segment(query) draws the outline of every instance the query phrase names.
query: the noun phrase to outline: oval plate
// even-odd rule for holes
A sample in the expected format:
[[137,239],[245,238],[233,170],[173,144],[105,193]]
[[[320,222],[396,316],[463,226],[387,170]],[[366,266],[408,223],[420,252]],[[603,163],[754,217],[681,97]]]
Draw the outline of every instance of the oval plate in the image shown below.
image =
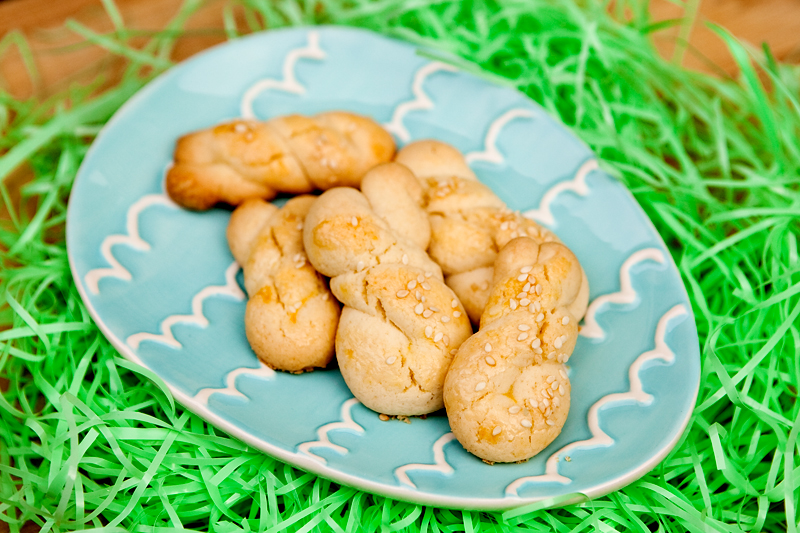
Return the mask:
[[[219,428],[283,461],[350,486],[399,499],[431,505],[471,509],[504,509],[534,502],[564,503],[606,494],[642,476],[667,455],[686,427],[697,396],[700,375],[698,338],[686,291],[661,239],[628,190],[599,169],[594,155],[586,146],[524,95],[417,55],[414,46],[360,30],[331,27],[273,30],[220,45],[166,72],[125,104],[100,133],[81,167],[71,195],[67,221],[68,258],[80,293],[98,326],[122,355],[160,375],[180,403]],[[274,372],[260,364],[245,339],[243,324],[245,303],[238,272],[224,237],[229,211],[188,212],[177,207],[164,195],[163,180],[177,137],[242,115],[266,119],[290,113],[310,114],[338,108],[371,116],[394,134],[399,143],[433,137],[460,148],[479,177],[509,205],[556,231],[582,262],[591,283],[591,304],[571,362],[572,400],[569,418],[560,436],[548,448],[526,463],[487,465],[464,450],[452,436],[445,416],[386,422],[354,400],[336,369],[297,375]]]

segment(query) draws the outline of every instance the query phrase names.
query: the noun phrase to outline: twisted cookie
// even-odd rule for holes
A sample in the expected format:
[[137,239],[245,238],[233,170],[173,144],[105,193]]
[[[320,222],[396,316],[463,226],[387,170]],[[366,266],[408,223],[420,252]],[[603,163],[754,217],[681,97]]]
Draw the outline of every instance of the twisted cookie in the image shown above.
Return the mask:
[[322,194],[307,215],[304,233],[304,242],[310,261],[319,272],[331,277],[331,291],[344,305],[336,336],[336,355],[343,378],[352,392],[364,405],[378,412],[393,415],[417,415],[432,412],[442,407],[442,388],[446,372],[456,348],[471,334],[471,327],[463,308],[452,291],[444,284],[440,268],[427,256],[425,249],[429,236],[427,216],[420,206],[422,192],[419,184],[405,167],[391,163],[374,168],[364,177],[361,192],[350,188],[334,188]]
[[478,332],[462,344],[451,365],[444,387],[444,400],[452,432],[467,450],[488,462],[508,462],[524,460],[536,455],[556,438],[565,423],[570,403],[570,385],[564,365],[574,349],[578,331],[577,319],[569,309],[578,296],[581,282],[581,268],[575,256],[562,244],[552,242],[540,244],[527,237],[512,239],[500,252],[495,263],[494,281]]
[[202,210],[222,201],[236,206],[248,198],[272,199],[279,192],[299,194],[341,185],[358,186],[364,174],[371,168],[392,158],[395,148],[393,138],[371,119],[345,112],[328,112],[312,117],[290,115],[263,122],[248,120],[236,120],[186,135],[178,140],[174,156],[174,166],[167,172],[166,189],[171,198],[183,207]]
[[339,305],[332,297],[326,282],[307,261],[302,242],[302,230],[304,218],[315,200],[314,196],[299,196],[289,200],[282,209],[259,199],[248,200],[233,212],[227,230],[228,241],[233,255],[244,271],[245,287],[250,298],[246,308],[245,329],[248,340],[255,353],[267,365],[275,369],[296,372],[327,366],[334,354],[334,339],[339,313]]
[[[493,276],[493,266],[498,252],[513,238],[526,235],[539,243],[560,241],[555,235],[535,222],[509,210],[502,201],[485,185],[479,181],[459,151],[447,144],[430,140],[411,143],[398,152],[396,161],[408,167],[420,181],[425,192],[425,207],[430,217],[432,236],[429,254],[441,266],[447,282],[463,303],[472,322],[477,324],[486,305]],[[579,295],[572,304],[571,313],[580,320],[585,312],[589,295],[588,281],[583,274]]]

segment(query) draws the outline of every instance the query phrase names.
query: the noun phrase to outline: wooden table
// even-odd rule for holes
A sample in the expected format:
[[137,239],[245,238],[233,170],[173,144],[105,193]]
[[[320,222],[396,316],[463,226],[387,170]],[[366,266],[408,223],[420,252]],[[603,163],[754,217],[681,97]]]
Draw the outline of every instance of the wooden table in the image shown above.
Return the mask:
[[[31,80],[20,55],[13,47],[0,57],[0,84],[17,97],[50,95],[72,82],[88,81],[102,71],[113,77],[120,69],[122,62],[96,46],[82,44],[83,38],[64,26],[65,21],[72,19],[98,32],[113,32],[113,25],[99,0],[0,0],[0,38],[12,31],[20,31],[30,43],[40,75],[40,80]],[[699,3],[699,19],[690,32],[688,49],[682,56],[682,63],[689,68],[720,74],[735,73],[735,65],[720,38],[704,24],[707,20],[728,27],[737,36],[759,46],[762,41],[768,43],[779,60],[800,64],[800,0],[705,0]],[[191,33],[179,41],[173,58],[180,60],[224,40],[222,17],[225,0],[205,0],[204,4],[189,20],[187,26]],[[163,27],[177,12],[183,0],[115,0],[127,27],[146,33]],[[654,33],[654,41],[665,57],[672,57],[680,37],[680,28],[672,27]],[[655,20],[675,19],[684,15],[684,9],[668,0],[651,0],[650,10]],[[697,0],[685,0],[691,6]]]

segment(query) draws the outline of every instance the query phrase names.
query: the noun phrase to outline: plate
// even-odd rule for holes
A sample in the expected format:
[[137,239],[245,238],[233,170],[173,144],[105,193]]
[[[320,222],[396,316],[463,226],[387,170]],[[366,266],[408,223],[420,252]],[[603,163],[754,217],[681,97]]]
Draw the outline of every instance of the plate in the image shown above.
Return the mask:
[[[226,432],[283,461],[341,483],[398,499],[438,506],[472,509],[504,509],[541,501],[561,504],[606,494],[642,476],[662,460],[679,439],[692,413],[699,385],[699,346],[693,315],[680,276],[657,232],[628,191],[600,169],[591,150],[524,95],[419,55],[414,46],[361,30],[336,27],[314,27],[263,32],[215,47],[163,74],[126,103],[104,128],[87,155],[74,184],[67,217],[67,243],[71,268],[81,295],[98,326],[123,356],[157,374],[183,405]],[[394,134],[399,143],[432,137],[459,147],[478,176],[509,205],[553,229],[578,256],[591,282],[591,304],[570,364],[572,395],[570,416],[559,438],[527,463],[488,465],[466,452],[452,436],[445,416],[384,422],[353,398],[336,369],[297,375],[274,372],[260,364],[246,342],[243,324],[245,303],[239,270],[226,245],[225,228],[231,212],[219,209],[198,213],[178,209],[164,194],[163,181],[177,137],[239,116],[266,118],[289,113],[309,114],[340,108],[371,116]]]

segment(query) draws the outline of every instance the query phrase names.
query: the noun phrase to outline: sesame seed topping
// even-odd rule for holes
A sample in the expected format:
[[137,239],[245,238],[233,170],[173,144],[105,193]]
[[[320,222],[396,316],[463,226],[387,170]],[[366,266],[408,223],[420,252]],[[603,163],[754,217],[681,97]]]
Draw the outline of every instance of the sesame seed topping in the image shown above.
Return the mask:
[[486,356],[485,358],[485,362],[490,366],[495,366],[496,364],[496,362],[494,358],[490,356]]
[[556,425],[555,424],[552,419],[549,419],[549,417],[546,421],[547,425],[552,426]]
[[523,288],[522,291],[526,293],[527,293],[530,291],[531,285],[529,281]]
[[475,386],[475,391],[478,392],[484,390],[486,387],[486,382],[482,382],[484,381],[480,382]]
[[409,295],[409,291],[405,290],[401,290],[397,292],[396,295],[399,298],[403,298]]
[[523,427],[530,428],[532,427],[532,423],[531,421],[527,419],[523,419],[520,423]]
[[562,385],[560,385],[558,389],[559,394],[562,396],[564,396],[566,392],[566,390],[564,386]]
[[426,298],[423,294],[420,299],[420,301],[424,303],[425,301],[426,303]]
[[351,225],[355,227],[357,227],[359,222],[357,218],[358,217],[353,216],[351,219]]
[[293,256],[293,261],[295,261],[295,262],[303,260],[303,257],[301,253],[298,253]]
[[426,278],[429,278],[433,276],[433,273],[428,271],[426,271],[424,275],[425,275]]
[[419,274],[417,278],[417,282],[422,283],[425,281],[425,278],[423,274]]
[[428,309],[423,312],[423,317],[425,318],[429,318],[433,313],[432,311]]
[[363,261],[359,261],[356,266],[357,271],[363,270],[365,265]]
[[330,294],[326,293],[323,296],[323,300],[326,301],[329,299],[329,295]]
[[507,230],[509,226],[509,223],[506,221],[500,225],[500,229],[503,231]]
[[443,341],[445,345],[445,346],[449,346],[449,340],[450,342],[449,336],[445,335],[443,337]]
[[541,310],[541,302],[537,300],[537,301],[534,302],[534,306],[537,312]]
[[295,263],[295,268],[298,269],[302,269],[305,264],[304,260],[303,262],[299,262]]
[[431,286],[426,282],[422,282],[424,283],[421,283],[421,287],[425,290],[431,290]]
[[487,352],[487,353],[492,351],[492,347],[490,343],[486,343],[484,347],[485,352]]
[[407,254],[403,254],[401,261],[404,265],[407,265],[409,261],[408,256]]
[[557,382],[553,382],[551,385],[551,389],[555,391],[556,390],[558,389],[559,385],[559,383]]
[[544,315],[543,313],[539,313],[536,318],[536,321],[539,322],[543,321],[544,319]]
[[521,300],[527,297],[527,293],[523,292],[519,292],[521,293],[517,294],[516,298]]
[[556,378],[553,376],[551,375],[547,377],[546,380],[547,383],[551,383],[555,381]]
[[434,312],[438,312],[441,310],[438,307],[432,306],[429,308]]
[[432,336],[433,332],[433,330],[431,326],[427,326],[424,331],[425,331],[425,335],[428,339],[429,338]]
[[519,341],[524,341],[528,338],[529,334],[525,332],[521,333],[520,333],[517,339]]
[[541,339],[537,338],[535,338],[531,343],[531,347],[535,349],[540,347],[541,345]]
[[453,313],[453,317],[455,318],[459,318],[461,316],[461,312],[457,311],[454,311]]
[[524,298],[520,300],[520,305],[524,307],[530,305],[531,301],[529,299],[525,298]]
[[562,319],[562,325],[568,325],[569,323],[569,318],[568,316],[564,316]]
[[396,356],[391,356],[386,359],[386,363],[390,365],[394,363],[396,360],[397,359]]
[[446,323],[450,321],[450,318],[447,316],[442,316],[441,318],[441,322]]
[[492,434],[494,436],[496,436],[500,434],[502,430],[501,427],[497,426],[493,429]]
[[532,266],[525,266],[521,268],[520,271],[521,272],[526,274],[530,272],[533,268]]
[[543,288],[541,284],[537,284],[535,290],[537,295],[541,295],[543,291]]
[[558,397],[554,397],[553,400],[553,405],[556,407],[560,406],[560,400]]
[[510,235],[510,236],[512,239],[518,237],[518,233],[517,231],[513,231]]
[[524,324],[521,324],[517,326],[520,331],[528,331],[532,328],[528,325]]
[[419,302],[422,298],[420,291],[416,290],[418,291],[415,291],[415,297]]
[[521,409],[518,405],[514,405],[509,408],[509,413],[512,414],[516,414],[520,412],[521,410]]
[[424,309],[424,307],[422,303],[419,303],[414,309],[414,310],[417,315],[421,315],[423,313]]
[[534,348],[534,352],[538,355],[541,355],[543,352],[542,348],[536,347],[538,348]]
[[533,408],[537,408],[539,407],[539,403],[537,400],[533,399],[530,400],[531,405]]
[[453,299],[451,302],[451,308],[457,308],[459,303],[457,299]]
[[302,221],[296,225],[296,229],[299,230],[303,230],[303,228],[304,226]]
[[390,420],[390,417],[388,415],[384,414],[380,414],[379,417],[380,420],[382,421],[386,421]]
[[407,288],[408,290],[412,290],[416,287],[417,283],[415,280],[412,280],[407,283]]
[[567,379],[568,377],[567,373],[562,369],[559,369],[559,373],[560,375],[563,379]]
[[234,129],[237,133],[241,133],[246,131],[247,129],[246,125],[242,123],[237,123],[236,125],[235,123]]
[[455,349],[451,349],[449,353],[451,354],[449,355],[454,355],[456,354],[458,350],[454,348]]
[[541,402],[544,407],[549,407],[550,403],[548,399],[547,398],[543,398]]
[[557,337],[554,342],[554,346],[556,349],[560,349],[561,348],[563,343],[562,342],[561,337]]
[[526,280],[527,279],[527,275],[526,274],[522,274],[517,277],[518,282],[519,281],[522,282]]
[[512,311],[516,309],[518,305],[516,300],[515,299],[511,299],[509,303],[510,308]]
[[443,333],[438,331],[434,337],[434,342],[438,342],[442,340],[443,336]]

